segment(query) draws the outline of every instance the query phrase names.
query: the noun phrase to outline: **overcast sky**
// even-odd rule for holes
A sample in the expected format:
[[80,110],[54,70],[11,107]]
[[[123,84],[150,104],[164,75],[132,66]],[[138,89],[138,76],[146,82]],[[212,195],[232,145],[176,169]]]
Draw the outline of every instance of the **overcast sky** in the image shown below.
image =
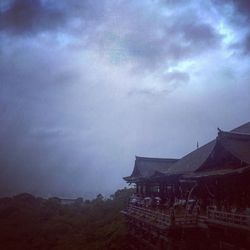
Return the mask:
[[194,1],[160,0],[59,0],[0,0],[0,186],[0,195],[11,195],[22,192],[29,192],[39,195],[53,195],[69,197],[81,196],[88,197],[101,193],[108,194],[126,185],[122,178],[132,172],[135,156],[170,157],[180,157],[195,149],[197,141],[202,145],[217,136],[217,126],[224,130],[230,130],[250,120],[250,2],[246,0],[234,1],[198,0]]

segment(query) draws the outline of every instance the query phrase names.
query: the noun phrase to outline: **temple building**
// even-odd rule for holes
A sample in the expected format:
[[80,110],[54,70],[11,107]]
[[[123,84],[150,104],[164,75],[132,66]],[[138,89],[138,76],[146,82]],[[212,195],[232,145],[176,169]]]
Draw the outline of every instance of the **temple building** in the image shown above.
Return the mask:
[[245,250],[250,249],[250,122],[228,132],[219,129],[216,139],[203,146],[198,148],[180,159],[165,158],[167,159],[140,157],[136,156],[134,168],[131,175],[123,178],[126,182],[135,186],[135,192],[131,198],[127,208],[122,211],[127,221],[129,241],[132,249],[226,249],[238,249]]

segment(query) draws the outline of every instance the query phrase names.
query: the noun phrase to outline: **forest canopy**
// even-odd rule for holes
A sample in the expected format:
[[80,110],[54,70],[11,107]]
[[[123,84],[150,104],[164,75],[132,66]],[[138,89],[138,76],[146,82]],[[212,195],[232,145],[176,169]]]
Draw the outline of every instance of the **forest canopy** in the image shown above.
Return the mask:
[[76,199],[72,204],[62,204],[61,200],[57,197],[46,199],[34,196],[27,193],[20,194],[13,197],[0,198],[0,249],[9,250],[35,249],[38,250],[73,250],[122,249],[126,249],[126,230],[124,221],[120,212],[126,205],[127,201],[133,190],[125,188],[117,191],[106,200],[100,193],[94,200],[84,200],[81,198]]

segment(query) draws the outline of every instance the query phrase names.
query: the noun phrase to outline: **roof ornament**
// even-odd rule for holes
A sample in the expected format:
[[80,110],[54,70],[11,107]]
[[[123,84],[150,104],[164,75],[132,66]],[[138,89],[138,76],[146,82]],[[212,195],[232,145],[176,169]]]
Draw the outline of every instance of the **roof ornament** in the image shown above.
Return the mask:
[[223,131],[218,127],[217,129],[218,131],[218,136],[221,136]]
[[197,150],[199,147],[199,142],[197,140]]

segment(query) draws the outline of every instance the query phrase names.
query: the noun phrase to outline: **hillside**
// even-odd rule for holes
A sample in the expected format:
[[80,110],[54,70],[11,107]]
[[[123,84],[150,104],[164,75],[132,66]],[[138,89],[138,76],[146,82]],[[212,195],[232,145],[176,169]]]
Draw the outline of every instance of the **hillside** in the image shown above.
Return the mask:
[[109,199],[104,200],[101,194],[92,200],[85,200],[79,199],[73,204],[63,206],[58,198],[54,198],[46,199],[35,197],[30,194],[22,194],[12,197],[0,198],[0,249],[9,250],[24,250],[28,249],[45,250],[75,250],[126,249],[126,234],[125,225],[122,217],[120,211],[126,204],[129,196],[131,195],[132,189],[117,190]]

